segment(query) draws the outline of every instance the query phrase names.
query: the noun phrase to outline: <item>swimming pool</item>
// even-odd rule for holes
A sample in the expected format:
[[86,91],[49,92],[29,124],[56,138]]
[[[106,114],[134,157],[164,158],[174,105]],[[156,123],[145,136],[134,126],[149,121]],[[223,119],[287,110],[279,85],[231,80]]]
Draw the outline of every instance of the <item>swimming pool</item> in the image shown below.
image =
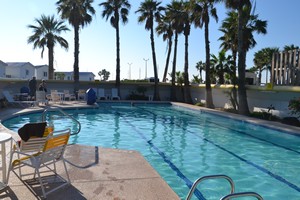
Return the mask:
[[[225,174],[231,177],[236,185],[236,192],[249,191],[255,191],[267,199],[281,200],[286,199],[293,200],[300,199],[300,181],[299,177],[300,165],[300,136],[284,133],[244,122],[204,112],[169,105],[137,104],[132,104],[101,104],[99,109],[86,109],[64,110],[82,123],[82,129],[79,134],[71,137],[70,143],[125,149],[131,149],[139,151],[181,198],[185,198],[191,185],[198,177],[215,174]],[[200,185],[194,199],[218,199],[229,192],[228,183],[221,181],[207,181]],[[40,113],[17,117],[4,121],[3,125],[15,131],[24,123],[38,121],[42,118]],[[48,115],[48,120],[53,120],[56,129],[70,127],[77,128],[71,120],[64,118],[57,114]]]

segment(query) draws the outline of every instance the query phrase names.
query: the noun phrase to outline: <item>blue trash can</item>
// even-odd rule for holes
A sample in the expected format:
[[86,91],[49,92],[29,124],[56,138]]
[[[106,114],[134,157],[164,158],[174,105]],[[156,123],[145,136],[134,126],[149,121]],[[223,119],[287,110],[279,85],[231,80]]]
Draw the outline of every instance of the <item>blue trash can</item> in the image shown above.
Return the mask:
[[90,88],[86,91],[87,103],[89,105],[93,105],[96,101],[96,97],[97,99],[96,94],[96,92],[91,88]]

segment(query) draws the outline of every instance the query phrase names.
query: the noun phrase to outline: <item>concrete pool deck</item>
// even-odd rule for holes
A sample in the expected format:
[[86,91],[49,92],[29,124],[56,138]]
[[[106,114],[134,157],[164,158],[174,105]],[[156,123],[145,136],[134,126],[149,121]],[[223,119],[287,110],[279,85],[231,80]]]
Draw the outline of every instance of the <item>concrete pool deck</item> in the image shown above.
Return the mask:
[[[72,145],[68,145],[65,153],[65,157],[67,161],[67,168],[70,176],[71,184],[48,195],[46,199],[70,199],[79,200],[83,199],[120,200],[173,200],[180,199],[177,195],[145,159],[139,152],[130,150],[123,150],[97,147],[93,146]],[[37,186],[35,181],[29,180],[23,182],[12,172],[9,179],[8,187],[0,191],[0,199],[24,199],[28,200],[35,199],[42,199],[42,190]],[[30,107],[25,109],[19,108],[14,108],[2,109],[0,113],[0,119],[5,119],[9,116],[18,115],[25,112],[35,112],[43,109],[43,107]],[[87,107],[86,103],[80,102],[72,102],[72,104],[66,103],[62,105],[53,105],[56,107]],[[61,161],[57,166],[58,174],[65,178],[65,173]],[[0,124],[0,132],[12,133],[17,140],[18,135],[7,129]],[[7,142],[7,152],[10,147]],[[9,160],[9,154],[7,154],[7,163]]]

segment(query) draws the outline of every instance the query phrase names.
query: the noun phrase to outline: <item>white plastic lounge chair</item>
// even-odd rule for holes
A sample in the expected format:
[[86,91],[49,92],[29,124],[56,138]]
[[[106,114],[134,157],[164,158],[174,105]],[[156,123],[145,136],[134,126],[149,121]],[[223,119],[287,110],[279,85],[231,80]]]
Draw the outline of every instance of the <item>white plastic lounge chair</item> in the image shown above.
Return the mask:
[[3,91],[2,92],[5,98],[8,102],[9,104],[23,106],[21,107],[25,107],[25,105],[29,106],[31,105],[35,106],[36,105],[36,101],[18,101],[14,100],[12,95],[9,93],[10,92],[5,90]]
[[118,95],[118,89],[116,88],[112,88],[112,93],[111,100],[118,99],[116,100],[120,100],[120,97]]
[[70,100],[76,100],[76,98],[74,94],[70,94],[69,90],[64,90],[64,98]]
[[98,99],[101,100],[107,100],[107,97],[105,95],[105,90],[103,88],[99,88],[98,91]]
[[[46,198],[46,195],[57,190],[58,189],[70,184],[69,175],[66,166],[64,156],[64,152],[68,142],[70,135],[70,129],[65,129],[67,130],[57,131],[53,132],[53,135],[51,134],[47,136],[43,146],[42,151],[33,154],[23,153],[25,151],[17,150],[12,153],[18,155],[18,159],[11,162],[10,166],[9,171],[14,171],[16,175],[18,176],[15,170],[18,169],[20,173],[19,178],[24,181],[27,179],[22,179],[22,177],[33,175],[34,180],[36,177],[36,175],[42,190],[43,197]],[[67,180],[64,179],[56,173],[56,163],[62,160],[66,174]],[[26,174],[21,175],[21,167],[30,167],[34,169],[34,173]],[[42,177],[41,174],[45,174],[45,170],[51,172],[55,174],[50,176],[48,172],[47,175]],[[52,188],[47,191],[45,190],[48,188]],[[42,167],[45,169],[41,171]],[[51,178],[54,176],[57,178]],[[43,186],[47,184],[47,187]]]
[[58,92],[52,91],[51,92],[51,101],[56,102],[62,101],[61,100],[61,98],[58,94]]
[[36,100],[37,104],[42,103],[44,103],[46,106],[48,104],[48,100],[46,99],[46,95],[45,91],[36,91]]
[[81,99],[85,100],[86,98],[86,91],[82,89],[81,89],[79,90],[78,91],[78,100],[82,100]]

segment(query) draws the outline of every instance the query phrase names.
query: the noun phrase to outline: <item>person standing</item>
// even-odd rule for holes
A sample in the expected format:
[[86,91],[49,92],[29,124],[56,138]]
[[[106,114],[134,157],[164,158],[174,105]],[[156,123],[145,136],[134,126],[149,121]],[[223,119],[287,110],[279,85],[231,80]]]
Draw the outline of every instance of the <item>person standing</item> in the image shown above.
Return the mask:
[[34,100],[35,98],[36,89],[37,85],[36,77],[34,75],[31,80],[29,82],[29,95],[31,100]]
[[46,94],[47,90],[45,79],[44,81],[43,79],[39,86],[39,91],[45,91]]

